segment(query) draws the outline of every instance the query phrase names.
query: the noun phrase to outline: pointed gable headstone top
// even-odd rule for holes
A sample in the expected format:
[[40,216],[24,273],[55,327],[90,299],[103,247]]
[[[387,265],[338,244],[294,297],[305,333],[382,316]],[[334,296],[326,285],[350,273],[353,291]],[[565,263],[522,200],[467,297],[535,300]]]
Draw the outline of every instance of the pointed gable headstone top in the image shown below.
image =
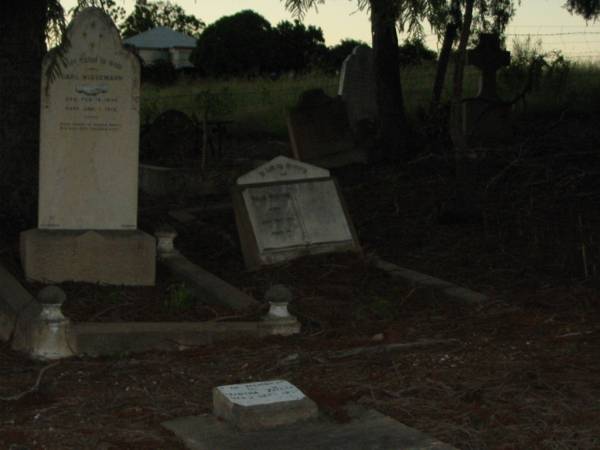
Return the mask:
[[279,156],[262,165],[242,176],[238,178],[237,185],[244,185],[266,183],[271,183],[281,181],[290,181],[329,177],[330,173],[328,170],[290,158],[283,156]]

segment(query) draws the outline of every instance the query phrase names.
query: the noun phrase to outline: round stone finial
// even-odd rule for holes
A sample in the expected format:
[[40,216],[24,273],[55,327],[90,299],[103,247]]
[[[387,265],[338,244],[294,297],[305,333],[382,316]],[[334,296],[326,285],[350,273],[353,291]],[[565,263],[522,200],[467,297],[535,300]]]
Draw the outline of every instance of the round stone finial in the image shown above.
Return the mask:
[[171,254],[175,252],[174,240],[177,236],[177,232],[173,228],[169,226],[164,226],[159,229],[155,231],[155,236],[157,240],[157,251],[159,256],[163,256]]
[[292,294],[291,290],[284,285],[280,284],[271,286],[266,292],[265,295],[265,300],[270,303],[290,303],[292,300]]
[[60,305],[66,301],[66,294],[62,289],[57,286],[48,286],[39,291],[37,296],[37,300],[42,304],[47,305]]

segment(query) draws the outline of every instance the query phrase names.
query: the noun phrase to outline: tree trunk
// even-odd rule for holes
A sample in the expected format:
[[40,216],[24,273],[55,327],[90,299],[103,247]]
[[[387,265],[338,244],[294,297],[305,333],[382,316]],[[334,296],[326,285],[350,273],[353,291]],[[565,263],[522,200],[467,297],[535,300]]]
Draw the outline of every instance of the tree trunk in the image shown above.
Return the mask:
[[397,11],[389,0],[370,0],[371,8],[372,40],[376,82],[376,97],[378,113],[377,147],[385,159],[400,159],[406,151],[406,144],[408,137],[408,125],[406,120],[400,76],[400,72],[398,48],[398,40],[396,32]]
[[464,69],[466,62],[466,50],[469,38],[473,12],[474,0],[466,0],[464,16],[454,70],[452,99],[451,122],[450,130],[453,143],[455,147],[456,154],[464,156],[467,147],[466,142],[466,138],[463,128],[462,105],[462,98],[464,78]]
[[441,98],[450,57],[453,43],[456,38],[457,30],[457,25],[454,23],[449,23],[446,27],[441,51],[438,60],[434,84],[431,106],[432,111],[436,110],[439,106]]
[[45,29],[47,6],[47,1],[1,0],[0,5],[0,193],[0,218],[6,215],[9,222],[8,227],[14,231],[26,221],[30,221],[36,205],[40,100],[41,59],[45,51]]
[[482,216],[481,193],[477,185],[478,163],[469,153],[467,138],[464,131],[462,98],[463,94],[464,72],[466,61],[466,51],[470,34],[474,0],[467,0],[466,4],[454,70],[452,100],[451,104],[450,133],[455,153],[455,168],[456,172],[455,213],[457,219],[462,222],[479,222]]

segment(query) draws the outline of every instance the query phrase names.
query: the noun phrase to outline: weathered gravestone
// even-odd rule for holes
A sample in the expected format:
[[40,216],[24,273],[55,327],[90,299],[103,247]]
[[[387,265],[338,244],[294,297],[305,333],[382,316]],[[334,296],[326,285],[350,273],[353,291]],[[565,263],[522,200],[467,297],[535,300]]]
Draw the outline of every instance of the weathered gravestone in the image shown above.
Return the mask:
[[225,420],[237,428],[245,431],[262,429],[294,423],[298,421],[318,417],[318,409],[315,403],[307,397],[295,386],[284,380],[269,381],[220,386],[213,389],[213,415]]
[[342,424],[334,422],[324,415],[320,415],[315,403],[289,382],[282,380],[269,381],[216,387],[213,391],[213,415],[181,417],[161,424],[176,434],[187,448],[194,450],[246,450],[250,449],[271,450],[317,450],[324,449],[365,450],[399,449],[414,450],[457,450],[452,447],[375,411],[356,407],[345,408],[349,421]]
[[305,255],[338,251],[360,250],[354,229],[342,201],[338,186],[327,170],[285,157],[280,156],[237,179],[237,185],[232,192],[237,225],[246,265],[250,268],[256,268],[261,265],[273,264]]
[[480,70],[479,91],[476,97],[465,101],[463,113],[463,131],[470,145],[487,144],[493,144],[505,142],[512,137],[512,129],[510,117],[511,107],[501,100],[498,95],[496,85],[496,72],[502,67],[510,64],[510,52],[501,49],[498,34],[482,33],[478,44],[474,49],[467,51],[467,63],[476,67]]
[[341,70],[338,93],[344,101],[346,105],[348,116],[352,129],[356,130],[360,121],[375,121],[377,115],[377,111],[374,68],[373,63],[373,57],[371,48],[365,45],[356,46],[353,51],[344,61]]
[[[140,70],[138,58],[122,47],[119,33],[110,18],[101,9],[89,8],[82,11],[74,18],[67,31],[68,44],[48,53],[44,59],[42,70],[38,228],[23,232],[21,238],[21,257],[27,278],[47,282],[79,281],[134,285],[152,285],[155,277],[155,242],[153,237],[137,230]],[[49,68],[56,65],[61,68],[56,77],[48,76]]]
[[141,135],[140,149],[141,153],[141,160],[146,163],[162,165],[169,167],[179,167],[190,164],[190,161],[194,159],[198,161],[200,157],[200,132],[196,123],[183,112],[175,110],[167,110],[159,115],[153,122],[145,127]]
[[365,163],[367,158],[364,150],[355,146],[344,102],[339,96],[333,98],[328,96],[320,88],[304,92],[301,96],[297,105],[288,112],[287,121],[288,130],[294,157],[299,160],[312,163],[324,167],[336,167],[356,163]]

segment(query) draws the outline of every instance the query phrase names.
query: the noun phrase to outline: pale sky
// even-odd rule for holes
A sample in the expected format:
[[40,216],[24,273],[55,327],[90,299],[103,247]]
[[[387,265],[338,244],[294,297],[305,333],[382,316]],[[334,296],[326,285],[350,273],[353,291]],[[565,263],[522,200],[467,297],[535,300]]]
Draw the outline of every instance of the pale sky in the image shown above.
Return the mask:
[[[572,16],[562,8],[563,0],[522,0],[515,17],[507,30],[508,34],[539,35],[543,40],[545,50],[560,49],[566,55],[580,59],[600,59],[600,23],[587,23],[579,16]],[[318,7],[318,12],[313,9],[305,16],[304,23],[322,27],[327,45],[333,45],[345,38],[352,38],[370,42],[370,26],[368,12],[357,10],[356,0],[327,0],[325,4]],[[252,9],[262,15],[274,25],[283,20],[292,20],[293,16],[285,9],[283,0],[173,0],[189,13],[194,14],[208,24],[225,15],[230,15],[245,9]],[[136,0],[114,0],[130,12]],[[62,0],[63,5],[67,10],[75,4],[77,0]],[[430,36],[428,43],[432,48],[436,49],[436,40]],[[510,48],[513,36],[509,36],[507,43]],[[427,34],[431,31],[425,28]],[[400,36],[401,41],[405,38]]]

